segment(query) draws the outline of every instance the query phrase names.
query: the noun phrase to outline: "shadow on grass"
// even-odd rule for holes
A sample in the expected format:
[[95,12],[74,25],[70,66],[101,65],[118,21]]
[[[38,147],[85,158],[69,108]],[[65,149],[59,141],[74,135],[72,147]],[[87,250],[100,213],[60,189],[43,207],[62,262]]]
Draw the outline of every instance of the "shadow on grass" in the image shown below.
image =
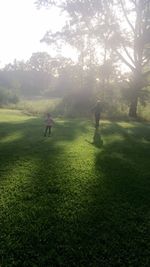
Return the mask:
[[[149,132],[149,124],[140,124],[128,129],[122,127],[120,123],[110,123],[102,128],[103,138],[110,137],[109,142],[105,142],[105,146],[100,150],[95,153],[95,177],[91,182],[86,193],[85,188],[85,195],[88,194],[87,201],[87,206],[78,222],[80,226],[80,239],[77,234],[75,239],[79,241],[81,249],[87,259],[85,266],[149,266],[149,258],[150,230],[149,226],[150,220],[149,206],[150,200],[150,167],[149,163],[150,155],[150,143],[146,142]],[[115,138],[115,135],[118,135],[123,138]]]
[[103,141],[100,129],[99,128],[95,128],[93,137],[93,141],[92,142],[86,139],[85,140],[86,142],[98,148],[102,148],[103,146]]
[[100,129],[99,128],[95,128],[93,139],[93,143],[96,147],[100,147],[99,148],[103,146],[103,141],[101,135]]
[[[89,215],[92,225],[92,220],[96,221],[97,238],[102,245],[104,242],[104,246],[101,250],[97,249],[97,257],[101,251],[101,258],[104,258],[108,266],[149,266],[149,253],[148,249],[150,241],[149,235],[150,233],[149,225],[150,219],[149,214],[150,192],[150,167],[149,163],[150,153],[150,143],[143,142],[143,137],[147,140],[149,125],[142,126],[144,125],[139,124],[134,127],[130,128],[130,131],[120,126],[120,123],[115,123],[107,125],[103,132],[105,136],[111,135],[114,133],[119,133],[124,138],[121,140],[113,140],[107,144],[106,142],[104,149],[97,154],[95,160],[95,169],[98,177],[93,194],[93,203]],[[93,211],[93,206],[96,206],[95,211]],[[101,259],[99,264],[103,264]]]
[[[1,266],[59,266],[74,262],[75,251],[72,251],[72,234],[67,232],[73,230],[70,224],[69,208],[71,214],[73,193],[70,184],[70,163],[67,157],[67,144],[77,138],[81,133],[86,132],[86,124],[80,121],[72,122],[63,122],[55,125],[51,138],[44,138],[40,124],[39,119],[32,119],[22,123],[2,123],[1,126],[3,137],[1,145],[1,154],[0,169],[2,174],[1,179],[2,192],[1,197],[1,227],[0,231],[1,239],[0,253],[1,257]],[[14,133],[14,140],[9,139]],[[17,132],[21,134],[16,137]],[[73,223],[71,218],[71,224]]]
[[57,121],[52,131],[52,137],[44,137],[44,130],[45,130],[44,126],[42,127],[43,122],[39,119],[30,119],[22,123],[19,122],[15,123],[0,123],[1,133],[1,141],[0,148],[1,146],[0,159],[0,170],[4,171],[7,167],[10,169],[10,165],[14,165],[16,161],[26,157],[27,159],[33,157],[37,157],[42,158],[48,155],[55,154],[59,154],[60,150],[63,152],[67,143],[72,141],[76,139],[80,134],[87,131],[85,123],[80,121],[60,121],[58,124]]
[[[2,168],[7,165],[10,171],[15,161],[21,164],[20,159],[26,162],[22,170],[16,171],[16,183],[10,187],[8,196],[9,200],[5,198],[3,218],[1,230],[2,242],[1,250],[2,260],[2,267],[17,266],[32,266],[95,266],[149,266],[149,213],[150,192],[149,181],[150,173],[149,168],[150,144],[143,143],[143,131],[148,132],[141,127],[129,132],[118,124],[107,125],[102,131],[104,137],[117,133],[124,137],[120,140],[113,139],[100,150],[93,150],[93,163],[91,172],[87,173],[88,166],[81,165],[81,179],[79,170],[71,166],[72,155],[69,155],[67,144],[84,131],[88,131],[83,123],[66,122],[62,125],[56,125],[52,139],[42,137],[38,120],[34,120],[18,126],[17,131],[22,131],[22,137],[12,142],[1,143],[5,156],[2,160]],[[25,175],[27,179],[21,178],[26,167],[30,173]],[[15,132],[17,126],[8,127],[11,133]],[[133,138],[133,134],[138,130],[139,134],[137,139]],[[83,183],[87,179],[88,183]],[[82,175],[82,167],[84,172]]]

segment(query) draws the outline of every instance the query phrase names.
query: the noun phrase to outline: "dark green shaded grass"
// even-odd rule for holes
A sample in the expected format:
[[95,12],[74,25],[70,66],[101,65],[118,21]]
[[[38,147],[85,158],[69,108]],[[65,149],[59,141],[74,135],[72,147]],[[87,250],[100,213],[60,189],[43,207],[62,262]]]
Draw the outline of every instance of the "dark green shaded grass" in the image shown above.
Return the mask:
[[42,120],[38,118],[31,118],[17,114],[2,114],[1,131],[1,144],[0,148],[1,154],[0,168],[1,172],[0,185],[1,194],[0,207],[0,259],[2,267],[16,266],[20,267],[41,266],[143,266],[150,266],[150,210],[150,141],[149,137],[150,129],[150,124],[120,122],[114,123],[103,120],[101,130],[101,144],[93,143],[94,129],[90,122],[81,120],[57,120],[51,137],[43,138]]

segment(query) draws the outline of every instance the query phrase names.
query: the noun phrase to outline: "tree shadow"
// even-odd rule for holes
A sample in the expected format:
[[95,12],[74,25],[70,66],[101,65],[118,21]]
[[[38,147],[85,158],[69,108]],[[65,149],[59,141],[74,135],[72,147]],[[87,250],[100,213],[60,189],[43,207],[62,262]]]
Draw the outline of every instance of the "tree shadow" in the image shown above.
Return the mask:
[[38,118],[33,118],[27,120],[23,122],[15,122],[11,123],[7,122],[0,123],[1,133],[1,139],[0,146],[1,147],[0,154],[0,168],[1,176],[0,181],[7,178],[7,172],[11,172],[10,171],[16,163],[20,164],[21,160],[29,160],[35,158],[41,158],[49,156],[49,157],[61,154],[66,148],[69,143],[76,139],[80,135],[88,131],[86,123],[84,121],[76,120],[74,123],[74,120],[70,120],[60,121],[56,122],[54,127],[52,130],[52,137],[44,137],[44,128],[42,120]]
[[[150,143],[143,143],[143,136],[148,130],[148,125],[143,126],[140,124],[132,128],[130,132],[122,127],[116,122],[113,126],[110,124],[103,129],[103,135],[105,131],[105,136],[110,135],[115,131],[124,138],[117,140],[115,139],[108,143],[106,143],[104,149],[97,153],[95,159],[95,171],[97,175],[97,179],[91,187],[91,203],[84,219],[88,220],[87,231],[91,229],[94,221],[95,223],[95,229],[91,231],[90,240],[91,238],[93,244],[99,242],[100,246],[97,246],[94,253],[97,255],[97,260],[95,260],[95,266],[125,266],[148,266],[149,264],[147,247],[149,243],[149,238],[147,238],[147,234],[149,231],[149,220],[150,186],[150,169],[149,165],[150,151]],[[98,254],[102,254],[101,255],[98,259]],[[94,231],[96,236],[93,237]]]
[[[3,205],[0,212],[2,225],[0,230],[2,239],[1,254],[1,266],[66,266],[69,261],[72,265],[72,258],[68,259],[67,255],[73,257],[75,252],[71,251],[73,223],[72,212],[75,202],[79,203],[73,191],[74,181],[72,182],[70,178],[70,166],[68,148],[68,144],[79,136],[87,131],[86,127],[86,123],[79,121],[74,122],[70,121],[56,123],[51,138],[44,138],[42,128],[39,119],[33,119],[20,123],[1,123],[2,135],[0,168],[2,175],[0,180],[2,189],[1,196]],[[8,137],[20,133],[17,137],[12,140]]]
[[[72,164],[68,144],[82,133],[87,131],[86,124],[82,123],[67,122],[62,125],[58,124],[54,129],[52,139],[41,136],[39,121],[33,120],[14,127],[8,127],[12,133],[23,129],[22,137],[10,142],[1,143],[4,154],[1,164],[12,172],[12,180],[15,179],[15,183],[8,186],[9,200],[4,195],[3,218],[3,224],[1,228],[2,238],[1,254],[3,255],[2,266],[29,266],[118,266],[147,266],[148,244],[148,227],[149,191],[149,146],[142,142],[142,131],[137,141],[118,124],[107,125],[102,131],[104,136],[111,135],[112,131],[116,131],[123,136],[123,140],[113,140],[101,150],[92,148],[93,152],[93,162],[89,163],[85,157],[85,166],[79,166],[78,169]],[[78,152],[74,161],[80,160]],[[146,156],[144,164],[139,162]],[[87,168],[91,164],[91,173]]]

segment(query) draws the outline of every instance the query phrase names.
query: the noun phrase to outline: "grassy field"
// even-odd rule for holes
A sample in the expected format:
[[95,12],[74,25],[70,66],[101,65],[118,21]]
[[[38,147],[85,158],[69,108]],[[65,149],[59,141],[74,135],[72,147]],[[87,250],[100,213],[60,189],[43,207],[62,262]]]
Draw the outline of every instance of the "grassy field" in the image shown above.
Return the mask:
[[92,122],[81,120],[57,120],[51,137],[43,138],[43,122],[41,118],[25,116],[18,111],[0,110],[0,131],[1,135],[0,152],[0,170],[1,174],[0,185],[0,267],[7,267],[15,266],[20,267],[48,267],[63,266],[67,267],[76,266],[87,267],[112,266],[117,267],[150,266],[150,124],[134,122],[118,122],[102,121],[101,128],[101,144],[92,141],[97,139]]
[[[20,110],[24,113],[28,115],[36,115],[43,114],[49,112],[55,113],[55,109],[57,105],[58,106],[61,101],[61,98],[49,98],[47,99],[40,99],[26,100],[22,100],[15,104],[10,105],[10,109],[11,108],[15,109]],[[58,111],[58,108],[57,109]]]

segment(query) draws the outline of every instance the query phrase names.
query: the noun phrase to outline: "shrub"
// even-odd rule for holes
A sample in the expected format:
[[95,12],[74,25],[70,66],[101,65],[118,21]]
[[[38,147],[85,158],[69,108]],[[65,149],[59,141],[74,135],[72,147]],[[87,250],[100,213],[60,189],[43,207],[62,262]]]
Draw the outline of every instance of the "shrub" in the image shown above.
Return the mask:
[[19,99],[18,95],[14,91],[6,89],[7,88],[0,87],[0,105],[1,107],[5,106],[9,104],[16,104],[19,100]]

